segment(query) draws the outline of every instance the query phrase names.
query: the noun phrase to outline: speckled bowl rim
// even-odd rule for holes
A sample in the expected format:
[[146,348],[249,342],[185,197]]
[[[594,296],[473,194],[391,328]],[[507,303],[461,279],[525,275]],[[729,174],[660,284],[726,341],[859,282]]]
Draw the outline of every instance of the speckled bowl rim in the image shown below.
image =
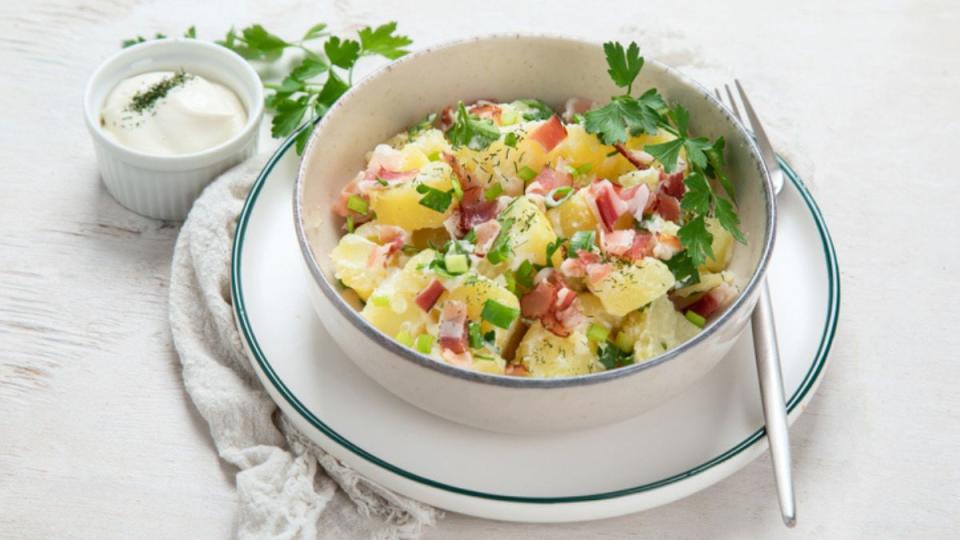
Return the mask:
[[775,238],[776,220],[776,203],[771,179],[752,136],[712,94],[695,81],[672,68],[653,59],[645,58],[645,63],[655,65],[680,82],[698,91],[706,101],[719,110],[733,128],[741,134],[763,183],[764,208],[766,212],[764,244],[757,266],[747,285],[729,308],[694,337],[681,345],[647,361],[616,369],[576,376],[549,378],[530,378],[482,373],[440,362],[405,346],[375,328],[347,303],[335,286],[328,281],[319,264],[307,238],[302,207],[302,194],[308,157],[316,146],[321,129],[335,110],[354,97],[357,91],[399,65],[411,62],[438,51],[484,41],[523,39],[561,41],[596,47],[598,54],[603,53],[600,45],[591,41],[550,34],[494,34],[443,43],[409,54],[373,72],[344,94],[316,124],[300,161],[293,199],[293,208],[295,227],[301,251],[311,275],[327,298],[342,316],[383,348],[421,367],[439,372],[449,376],[477,383],[512,388],[546,390],[601,383],[638,374],[679,357],[711,337],[738,312],[745,308],[746,300],[760,284],[766,273]]

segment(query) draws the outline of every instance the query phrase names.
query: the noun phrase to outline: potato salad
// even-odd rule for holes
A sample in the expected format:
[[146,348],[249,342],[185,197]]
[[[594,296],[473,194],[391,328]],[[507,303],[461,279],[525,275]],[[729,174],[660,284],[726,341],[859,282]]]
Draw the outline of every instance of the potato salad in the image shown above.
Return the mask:
[[[727,269],[736,241],[742,241],[727,179],[721,171],[723,142],[690,136],[683,108],[672,108],[648,91],[640,97],[618,96],[602,108],[584,99],[570,99],[561,112],[538,100],[461,102],[430,116],[372,150],[365,166],[345,187],[333,211],[342,219],[344,234],[330,255],[343,293],[357,297],[363,319],[398,342],[438,361],[485,373],[534,377],[577,376],[647,361],[690,339],[739,294]],[[637,124],[631,116],[642,102],[649,110],[648,125]],[[628,70],[634,46],[621,50]],[[626,111],[617,118],[609,109],[612,104]]]

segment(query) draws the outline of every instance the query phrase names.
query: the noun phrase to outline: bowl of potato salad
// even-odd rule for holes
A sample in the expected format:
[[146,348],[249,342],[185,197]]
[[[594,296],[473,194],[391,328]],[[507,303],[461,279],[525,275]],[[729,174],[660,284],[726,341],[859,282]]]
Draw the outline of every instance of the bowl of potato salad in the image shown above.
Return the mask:
[[295,192],[295,218],[315,309],[337,343],[365,373],[405,401],[453,421],[502,432],[542,432],[595,426],[629,418],[665,401],[705,374],[726,354],[749,320],[774,239],[775,207],[769,179],[750,136],[706,90],[669,68],[643,56],[637,43],[594,44],[546,36],[498,36],[447,45],[410,55],[371,75],[342,97],[317,125],[304,153]]

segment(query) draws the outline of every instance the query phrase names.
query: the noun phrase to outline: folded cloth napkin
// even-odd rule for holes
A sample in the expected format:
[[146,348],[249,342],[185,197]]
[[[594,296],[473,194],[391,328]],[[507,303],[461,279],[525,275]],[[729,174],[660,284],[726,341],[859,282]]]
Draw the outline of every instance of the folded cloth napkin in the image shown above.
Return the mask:
[[267,156],[256,157],[223,174],[202,193],[185,221],[175,247],[170,282],[170,320],[173,339],[183,367],[183,379],[188,394],[207,423],[220,457],[240,470],[235,478],[239,497],[238,538],[416,538],[440,516],[438,510],[390,492],[358,474],[310,442],[285,419],[256,378],[235,324],[230,293],[230,261],[236,221],[249,190]]

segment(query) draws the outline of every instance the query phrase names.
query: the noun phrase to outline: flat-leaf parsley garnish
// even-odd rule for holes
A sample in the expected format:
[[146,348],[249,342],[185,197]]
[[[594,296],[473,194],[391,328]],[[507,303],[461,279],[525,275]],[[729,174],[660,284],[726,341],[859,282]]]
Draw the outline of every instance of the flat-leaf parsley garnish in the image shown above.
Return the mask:
[[465,146],[474,151],[482,150],[500,138],[500,131],[492,121],[469,114],[463,102],[458,103],[457,110],[453,124],[446,133],[446,137],[453,146]]

